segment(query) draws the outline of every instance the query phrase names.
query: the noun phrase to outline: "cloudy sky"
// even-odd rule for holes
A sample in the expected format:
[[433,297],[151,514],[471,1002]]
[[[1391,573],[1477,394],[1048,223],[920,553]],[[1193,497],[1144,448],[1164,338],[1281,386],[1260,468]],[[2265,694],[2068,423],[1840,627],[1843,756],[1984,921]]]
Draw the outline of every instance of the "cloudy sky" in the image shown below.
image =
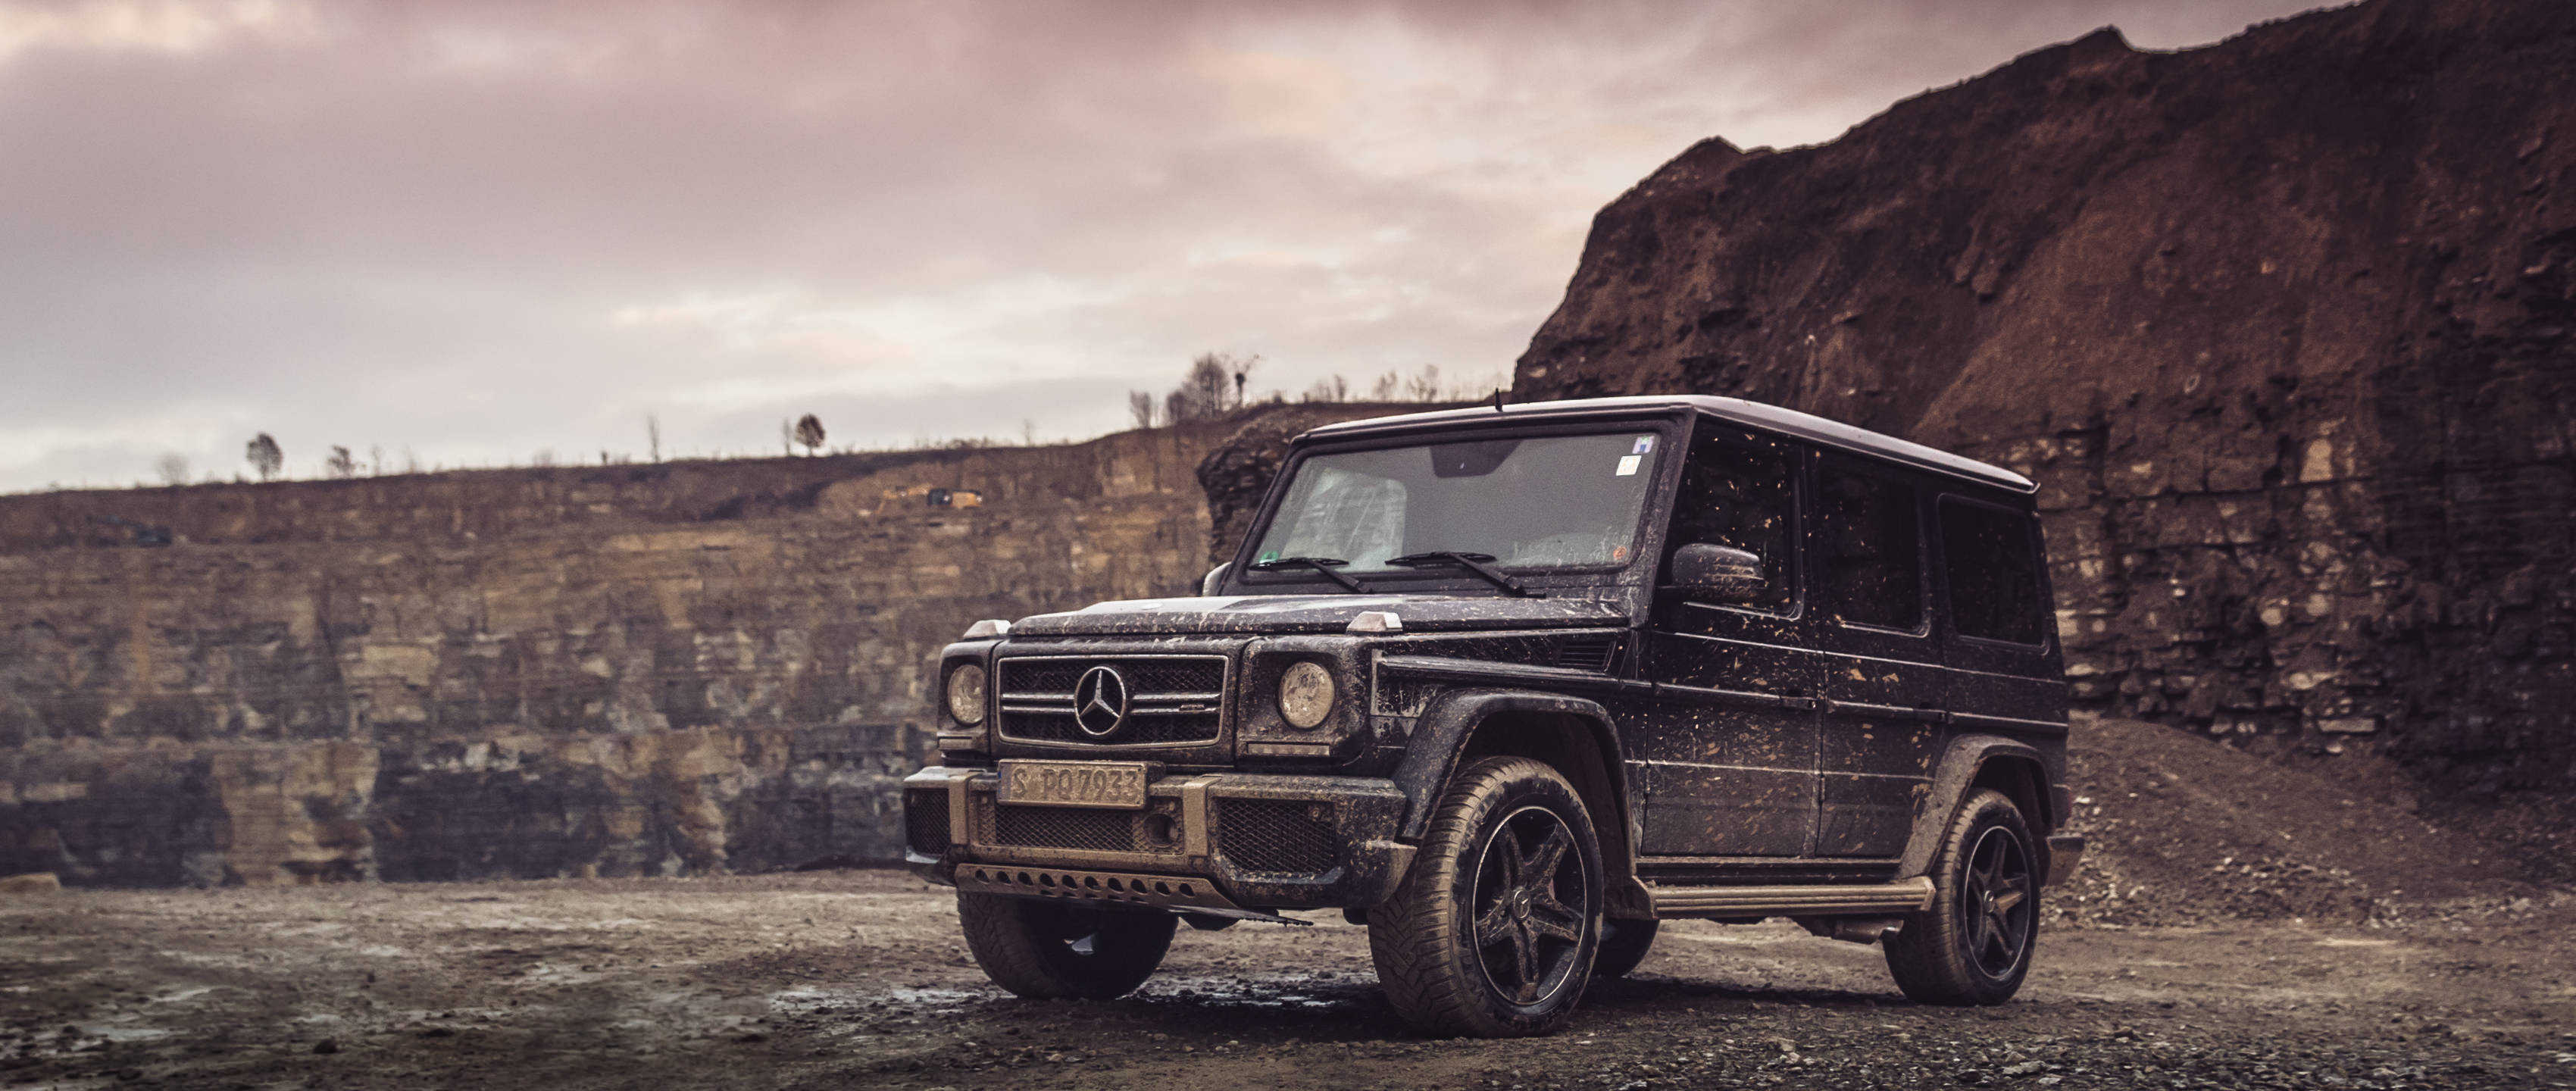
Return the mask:
[[1085,437],[1125,426],[1127,389],[1168,387],[1194,352],[1260,354],[1255,389],[1434,366],[1455,380],[1499,375],[1559,298],[1592,211],[1696,139],[1719,134],[1745,147],[1823,142],[1900,98],[2107,24],[2143,48],[2202,45],[2315,0],[1892,0],[1647,3],[770,3],[302,2],[298,0],[0,0],[0,492],[156,479],[164,456],[184,456],[197,476],[237,473],[250,435],[274,432],[296,476],[317,475],[329,444],[447,467],[643,453],[648,415],[660,418],[665,454],[776,451],[781,418],[815,411],[838,444],[884,446],[955,436]]

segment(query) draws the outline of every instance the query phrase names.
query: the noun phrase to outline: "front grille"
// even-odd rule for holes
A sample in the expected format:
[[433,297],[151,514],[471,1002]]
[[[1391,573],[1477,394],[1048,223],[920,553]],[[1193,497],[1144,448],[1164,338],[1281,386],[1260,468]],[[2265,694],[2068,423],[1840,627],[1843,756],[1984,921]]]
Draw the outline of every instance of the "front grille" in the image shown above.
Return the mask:
[[1321,873],[1333,867],[1337,853],[1337,838],[1328,820],[1313,811],[1321,805],[1291,800],[1227,800],[1220,807],[1218,833],[1220,852],[1237,867],[1250,871],[1307,874]]
[[[1102,657],[1015,657],[996,661],[996,688],[1000,695],[998,725],[1003,737],[1021,741],[1111,747],[1205,745],[1220,738],[1221,710],[1227,682],[1227,660],[1221,656],[1106,656]],[[1090,733],[1076,720],[1075,694],[1082,677],[1096,667],[1115,669],[1129,690],[1128,714],[1103,736]]]
[[1105,665],[1118,669],[1136,688],[1136,693],[1220,693],[1223,688],[1225,660],[1222,656],[1128,656],[1124,657],[1024,657],[1001,659],[1003,692],[1006,696],[1023,692],[1069,699],[1081,675],[1094,667]]
[[913,850],[924,855],[937,856],[946,854],[951,846],[949,802],[945,789],[915,789],[904,792],[905,822],[908,843]]

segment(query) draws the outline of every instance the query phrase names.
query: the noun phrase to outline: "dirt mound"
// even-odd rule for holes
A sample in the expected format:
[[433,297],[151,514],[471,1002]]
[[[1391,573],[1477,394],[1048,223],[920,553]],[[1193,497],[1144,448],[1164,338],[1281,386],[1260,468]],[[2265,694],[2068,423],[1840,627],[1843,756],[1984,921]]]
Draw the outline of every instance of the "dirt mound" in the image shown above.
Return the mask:
[[2052,895],[2053,911],[2079,923],[2184,924],[2229,919],[2388,921],[2454,912],[2530,894],[2512,863],[2475,838],[2434,826],[2412,812],[2401,794],[2361,791],[2341,778],[2262,759],[2190,734],[2148,722],[2083,718],[2071,735],[2069,784],[2078,799],[2073,829],[2090,837],[2086,860],[2072,885]]

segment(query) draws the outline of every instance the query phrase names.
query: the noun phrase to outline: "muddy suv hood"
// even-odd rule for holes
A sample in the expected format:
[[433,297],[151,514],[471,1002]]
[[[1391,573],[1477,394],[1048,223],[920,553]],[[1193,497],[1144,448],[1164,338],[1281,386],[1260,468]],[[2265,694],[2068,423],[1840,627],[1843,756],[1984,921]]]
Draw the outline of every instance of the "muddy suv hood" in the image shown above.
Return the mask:
[[1627,625],[1626,607],[1621,603],[1587,598],[1517,598],[1489,596],[1331,594],[1262,596],[1191,597],[1103,602],[1078,611],[1038,615],[1017,622],[1011,636],[1338,632],[1362,611],[1395,612],[1407,631]]

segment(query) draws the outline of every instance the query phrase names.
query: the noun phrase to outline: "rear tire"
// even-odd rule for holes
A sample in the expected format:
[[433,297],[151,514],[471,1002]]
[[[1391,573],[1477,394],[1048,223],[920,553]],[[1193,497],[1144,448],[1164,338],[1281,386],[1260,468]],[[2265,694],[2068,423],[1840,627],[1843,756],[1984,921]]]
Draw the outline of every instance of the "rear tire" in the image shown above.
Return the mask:
[[1897,983],[1907,997],[1919,1003],[1957,1006],[2001,1004],[2015,995],[2028,970],[2036,940],[2040,892],[2033,838],[2023,815],[2009,798],[1994,790],[1977,790],[1965,799],[1946,832],[1932,871],[1935,887],[1933,909],[1911,917],[1900,931],[1886,941],[1886,958]]
[[1051,901],[986,894],[959,893],[958,909],[964,936],[977,963],[994,983],[1015,994],[1029,999],[1108,999],[1127,994],[1150,977],[1167,953],[1178,919],[1167,913],[1094,908]]
[[1593,971],[1595,977],[1610,979],[1623,977],[1634,970],[1647,955],[1659,930],[1660,921],[1649,919],[1604,918],[1602,935]]
[[1527,758],[1498,757],[1479,760],[1458,772],[1437,806],[1417,858],[1393,897],[1368,912],[1371,952],[1383,990],[1398,1013],[1427,1034],[1497,1037],[1549,1034],[1570,1019],[1586,989],[1599,939],[1605,880],[1595,830],[1579,795],[1556,769]]

